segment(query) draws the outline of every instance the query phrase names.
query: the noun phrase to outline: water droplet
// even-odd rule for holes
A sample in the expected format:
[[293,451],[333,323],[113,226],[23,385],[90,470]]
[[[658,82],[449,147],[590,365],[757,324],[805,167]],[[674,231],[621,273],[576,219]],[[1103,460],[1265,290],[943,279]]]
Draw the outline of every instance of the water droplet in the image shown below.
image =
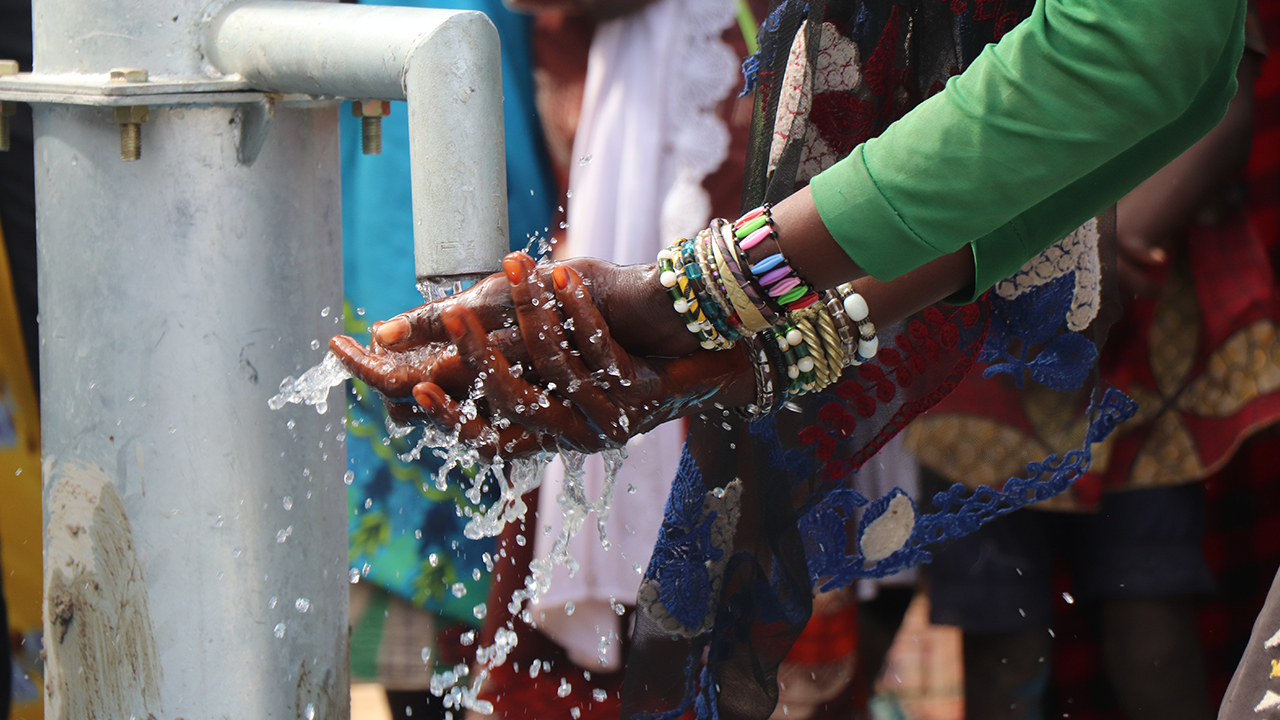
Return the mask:
[[313,703],[308,703],[305,708],[304,715],[306,720],[314,720],[315,716],[315,708]]
[[293,499],[289,496],[284,496],[282,502],[283,508],[287,511],[291,510],[293,503]]
[[424,646],[421,650],[421,659],[424,664],[429,663],[432,653],[432,648]]
[[428,556],[428,562],[431,567],[437,567],[439,563],[439,556],[435,553],[430,553]]
[[1065,602],[1069,604],[1074,604],[1074,598],[1071,594],[1067,592],[1062,592],[1062,596]]
[[607,698],[607,692],[603,689],[597,688],[593,690],[592,695],[593,699],[598,702],[604,702]]
[[285,634],[285,625],[283,622],[279,622],[274,628],[273,632],[274,636],[278,639],[282,639]]
[[240,546],[235,546],[231,553],[233,558],[239,558],[242,553]]
[[298,598],[295,602],[295,609],[301,613],[306,613],[310,608],[311,604],[309,600],[305,598]]
[[480,603],[473,608],[473,615],[478,619],[482,620],[486,617],[487,613],[487,609],[485,603]]
[[176,432],[176,426],[170,426],[168,429],[168,433],[171,434],[175,434]]
[[479,581],[483,575],[478,567],[473,570],[472,576],[474,581]]
[[349,580],[350,584],[355,584],[359,583],[360,579],[360,573],[358,569],[352,568],[349,571]]
[[475,643],[476,633],[473,629],[461,635],[459,641],[462,646],[470,646]]
[[638,563],[633,564],[633,569],[637,575],[643,575],[643,567]]
[[355,475],[353,471],[349,470],[344,473],[343,479],[345,484],[349,486],[353,483]]
[[293,526],[288,526],[288,527],[277,532],[276,541],[279,544],[284,543],[291,535],[293,531]]
[[627,489],[627,493],[630,494],[635,494],[637,491],[637,487],[633,484],[629,484]]
[[318,350],[320,347],[320,343],[318,339],[314,339],[310,342],[310,346],[312,350]]
[[292,430],[296,427],[296,423],[295,420],[291,419],[286,422],[286,427],[291,430]]
[[18,476],[22,474],[23,469],[18,467],[15,471],[15,476]]
[[588,164],[592,161],[592,155],[586,155],[579,158],[579,165],[584,166]]
[[580,708],[576,706],[570,709],[570,715],[573,720],[579,720],[581,713]]
[[356,308],[356,314],[359,316],[364,316],[366,313],[366,309],[361,307],[357,307],[359,308]]
[[568,683],[566,679],[562,677],[560,685],[557,690],[557,696],[563,698],[568,696],[572,691],[572,686]]
[[459,582],[454,584],[451,588],[452,594],[457,598],[463,598],[467,593],[467,589],[464,584]]
[[331,311],[330,307],[326,306],[326,307],[322,309],[320,313],[321,317],[328,317]]
[[273,609],[276,607],[278,599],[276,596],[272,596],[268,603],[268,609]]

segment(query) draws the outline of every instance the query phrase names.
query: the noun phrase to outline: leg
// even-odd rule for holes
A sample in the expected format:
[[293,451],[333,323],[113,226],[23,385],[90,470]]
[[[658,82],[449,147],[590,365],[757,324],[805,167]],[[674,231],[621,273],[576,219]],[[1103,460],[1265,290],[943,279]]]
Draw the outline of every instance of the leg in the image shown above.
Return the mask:
[[965,717],[969,720],[1006,720],[1041,717],[1052,639],[1049,633],[1053,539],[1062,519],[1050,513],[1021,510],[993,520],[973,533],[935,550],[931,567],[931,614],[933,623],[959,626],[964,631]]
[[1077,554],[1074,559],[1079,596],[1100,599],[1102,608],[1102,653],[1107,675],[1127,716],[1136,720],[1207,720],[1212,717],[1204,665],[1195,618],[1195,598],[1213,592],[1215,585],[1200,548],[1204,530],[1203,485],[1193,484],[1104,494],[1098,513],[1082,520],[1075,535]]
[[963,640],[965,715],[966,720],[1030,720],[1043,717],[1043,697],[1049,675],[1052,640],[1045,627],[1002,633],[965,633]]
[[858,612],[858,640],[854,695],[862,705],[874,694],[875,684],[881,673],[886,658],[916,591],[914,586],[880,587],[876,597],[867,601],[859,601]]
[[1103,653],[1108,674],[1126,715],[1133,720],[1209,720],[1212,716],[1206,683],[1205,670],[1194,617],[1194,600],[1189,597],[1143,599],[1135,598],[1110,598],[1103,602]]

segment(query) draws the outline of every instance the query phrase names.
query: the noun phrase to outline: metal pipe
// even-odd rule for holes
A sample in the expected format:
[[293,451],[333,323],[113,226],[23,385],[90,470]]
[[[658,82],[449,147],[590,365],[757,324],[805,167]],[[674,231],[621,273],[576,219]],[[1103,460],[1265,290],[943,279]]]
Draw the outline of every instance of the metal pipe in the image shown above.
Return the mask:
[[240,75],[258,89],[360,98],[407,101],[410,126],[416,271],[419,279],[488,273],[497,269],[508,247],[505,165],[499,39],[495,28],[483,13],[287,1],[253,0],[225,8],[205,30],[204,49],[209,62],[221,72]]

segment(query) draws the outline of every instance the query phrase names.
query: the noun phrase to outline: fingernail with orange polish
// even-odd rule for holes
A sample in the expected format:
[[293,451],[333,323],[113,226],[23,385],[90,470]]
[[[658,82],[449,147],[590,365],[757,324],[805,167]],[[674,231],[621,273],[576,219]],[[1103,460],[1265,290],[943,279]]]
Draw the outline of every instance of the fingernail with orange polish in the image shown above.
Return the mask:
[[523,273],[521,265],[518,259],[508,256],[503,262],[503,268],[509,282],[512,286],[516,286],[521,282]]
[[458,339],[462,337],[466,334],[466,324],[463,318],[456,314],[446,314],[443,319],[444,324],[447,330],[453,338]]
[[420,406],[429,411],[433,409],[435,404],[423,385],[417,385],[413,390],[413,396]]
[[409,335],[410,329],[410,324],[406,318],[402,316],[391,319],[376,328],[374,332],[377,339],[382,345],[394,345],[400,343]]
[[558,266],[553,269],[553,280],[557,289],[563,290],[567,288],[569,278],[568,271],[563,267]]

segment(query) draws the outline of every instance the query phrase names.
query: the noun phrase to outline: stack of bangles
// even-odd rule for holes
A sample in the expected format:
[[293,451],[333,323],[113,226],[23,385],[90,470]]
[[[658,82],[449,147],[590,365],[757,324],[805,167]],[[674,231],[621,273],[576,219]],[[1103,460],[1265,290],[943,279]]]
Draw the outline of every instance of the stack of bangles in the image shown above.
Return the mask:
[[[751,264],[746,253],[769,238],[778,239],[768,204],[749,212],[733,223],[718,218],[693,239],[680,239],[658,254],[659,279],[686,325],[706,350],[730,350],[738,340],[750,341],[757,388],[756,402],[747,408],[749,416],[758,417],[772,413],[782,402],[796,396],[820,391],[835,382],[846,367],[863,363],[875,356],[878,342],[865,299],[848,284],[820,293],[799,276],[779,250]],[[775,365],[783,386],[776,393],[773,381]]]

